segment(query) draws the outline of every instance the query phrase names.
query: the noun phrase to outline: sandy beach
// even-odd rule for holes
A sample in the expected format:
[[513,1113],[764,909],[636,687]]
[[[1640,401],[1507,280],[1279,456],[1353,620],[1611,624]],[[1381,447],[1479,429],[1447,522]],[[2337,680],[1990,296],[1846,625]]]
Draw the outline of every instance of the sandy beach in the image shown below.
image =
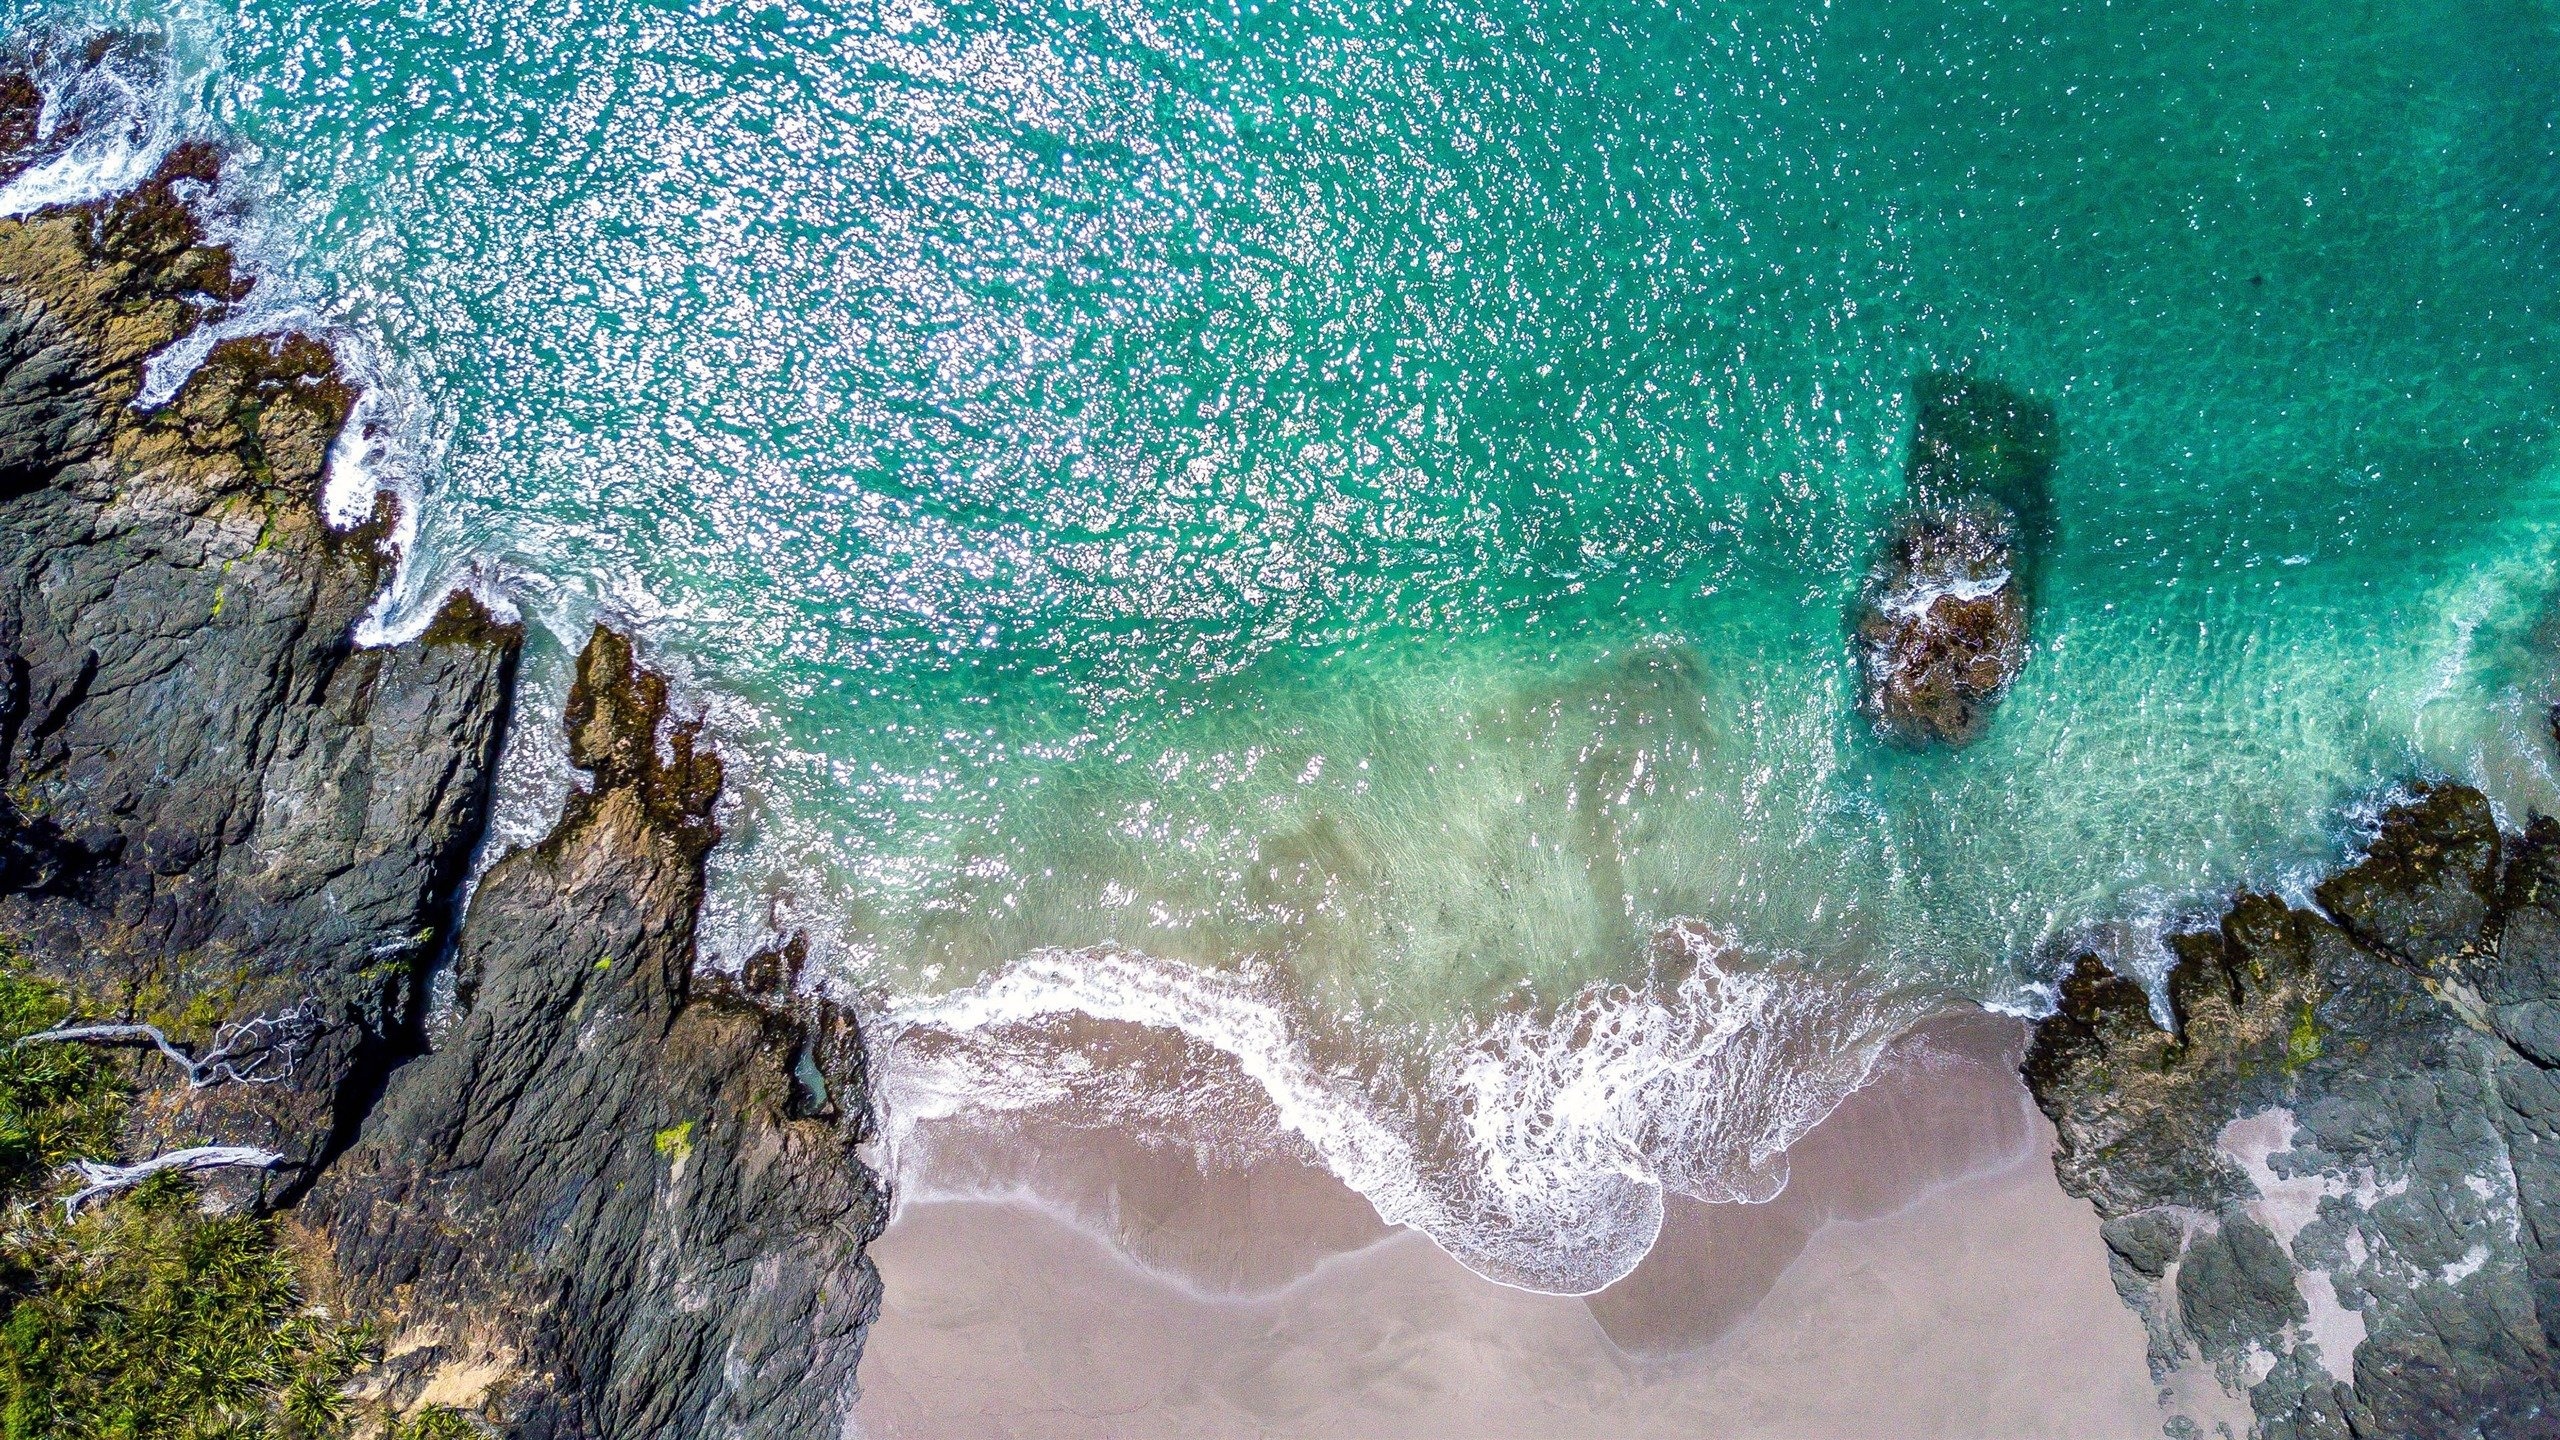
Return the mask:
[[862,1432],[875,1437],[1219,1435],[2157,1436],[2163,1418],[2137,1319],[2114,1294],[2091,1212],[2059,1191],[2049,1161],[2051,1134],[2013,1075],[2020,1026],[1973,1014],[1930,1022],[1900,1042],[1874,1079],[1791,1149],[1789,1186],[1765,1205],[1675,1204],[1653,1253],[1621,1282],[1587,1298],[1536,1295],[1481,1280],[1416,1233],[1382,1226],[1359,1198],[1318,1171],[1265,1164],[1243,1173],[1210,1171],[1135,1146],[1104,1152],[1027,1142],[1004,1163],[983,1155],[966,1168],[984,1193],[907,1202],[875,1249],[887,1296],[862,1366]]

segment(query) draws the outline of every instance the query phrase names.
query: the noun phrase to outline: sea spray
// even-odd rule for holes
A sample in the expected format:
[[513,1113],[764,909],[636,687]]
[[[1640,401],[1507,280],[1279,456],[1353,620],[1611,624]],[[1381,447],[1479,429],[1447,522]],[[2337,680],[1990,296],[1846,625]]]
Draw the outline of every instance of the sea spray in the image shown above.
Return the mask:
[[[414,550],[433,452],[433,421],[420,390],[375,335],[345,321],[326,300],[299,285],[292,269],[300,238],[280,231],[254,176],[242,182],[238,165],[226,164],[218,187],[182,181],[177,189],[212,243],[229,249],[248,293],[146,360],[136,406],[149,411],[168,404],[217,347],[229,341],[309,333],[327,342],[356,403],[329,454],[320,506],[331,526],[344,530],[370,519],[383,495],[394,502],[390,547],[404,558]],[[28,48],[17,58],[44,99],[33,143],[9,162],[18,168],[0,188],[0,218],[92,201],[133,188],[152,175],[183,139],[222,139],[191,94],[196,78],[187,52],[219,37],[173,30],[101,30],[71,25],[18,38]],[[513,604],[478,564],[428,578],[404,564],[357,632],[360,645],[396,643],[421,633],[450,589],[467,587],[498,615],[513,618]]]
[[176,61],[165,48],[142,36],[74,31],[34,36],[35,49],[21,60],[44,98],[32,151],[17,158],[22,167],[0,189],[0,218],[22,216],[47,207],[79,204],[128,190],[149,178],[183,135]]

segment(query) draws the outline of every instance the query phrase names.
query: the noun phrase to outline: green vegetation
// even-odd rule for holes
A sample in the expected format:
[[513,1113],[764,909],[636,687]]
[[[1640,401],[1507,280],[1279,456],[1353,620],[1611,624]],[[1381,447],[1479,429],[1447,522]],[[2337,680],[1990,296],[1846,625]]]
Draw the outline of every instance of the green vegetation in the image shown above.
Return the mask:
[[[346,1434],[349,1420],[344,1383],[367,1359],[368,1335],[307,1304],[302,1276],[271,1219],[205,1215],[189,1182],[166,1174],[73,1220],[56,1200],[55,1172],[70,1159],[110,1157],[128,1094],[112,1057],[84,1045],[12,1043],[61,1022],[71,1007],[59,990],[29,975],[15,954],[0,947],[0,1437],[72,1440],[251,1440],[308,1440]],[[418,1430],[421,1440],[441,1440],[452,1431]]]
[[365,1335],[305,1306],[300,1276],[267,1219],[204,1216],[186,1182],[166,1176],[74,1223],[36,1223],[12,1238],[7,1257],[12,1304],[0,1334],[0,1436],[118,1440],[128,1437],[316,1437],[343,1434],[347,1414],[340,1387],[365,1360]]
[[485,1432],[456,1411],[442,1406],[429,1406],[392,1429],[390,1440],[480,1440]]
[[678,1164],[690,1155],[693,1121],[687,1120],[656,1132],[652,1140],[657,1153]]
[[2322,1052],[2321,1032],[2313,1002],[2306,998],[2302,1003],[2289,1035],[2285,1068],[2290,1073],[2317,1060]]
[[[108,1155],[127,1100],[124,1089],[105,1057],[85,1046],[48,1044],[33,1046],[0,1045],[0,1202],[19,1201],[41,1190],[52,1171],[75,1157]],[[26,976],[15,954],[0,946],[0,1038],[9,1042],[63,1022],[68,1004],[54,989]]]

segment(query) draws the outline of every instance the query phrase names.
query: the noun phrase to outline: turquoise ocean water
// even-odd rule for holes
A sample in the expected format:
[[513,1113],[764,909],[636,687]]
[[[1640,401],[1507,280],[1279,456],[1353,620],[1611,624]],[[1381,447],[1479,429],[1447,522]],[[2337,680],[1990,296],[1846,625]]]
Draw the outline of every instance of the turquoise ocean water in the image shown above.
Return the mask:
[[[2396,778],[2448,773],[2484,784],[2512,814],[2555,802],[2548,725],[2560,484],[2560,20],[2542,3],[2149,3],[994,0],[880,3],[247,3],[10,5],[19,34],[138,30],[160,38],[133,91],[135,153],[191,132],[229,144],[228,227],[267,277],[255,321],[327,328],[371,381],[367,471],[410,491],[419,524],[389,628],[463,577],[511,597],[544,636],[537,693],[596,615],[634,625],[712,719],[734,780],[708,945],[727,962],[784,928],[808,931],[826,976],[879,1017],[891,1108],[950,1119],[1069,1104],[1103,1122],[1308,1151],[1489,1275],[1587,1290],[1640,1255],[1663,1190],[1765,1195],[1785,1140],[1826,1108],[1898,1019],[1955,996],[2032,1009],[2062,943],[2093,928],[2138,968],[2157,924],[2244,881],[2289,884],[2351,842],[2355,809]],[[2037,392],[2055,405],[2062,448],[2032,659],[1985,739],[1957,754],[1890,750],[1857,718],[1844,616],[1899,494],[1913,376],[1957,366]],[[1179,1099],[1041,1029],[1073,1014],[1156,1024],[1236,1071],[1233,1106]],[[41,179],[70,191],[116,166],[96,145]],[[530,793],[556,763],[531,745],[513,762]]]

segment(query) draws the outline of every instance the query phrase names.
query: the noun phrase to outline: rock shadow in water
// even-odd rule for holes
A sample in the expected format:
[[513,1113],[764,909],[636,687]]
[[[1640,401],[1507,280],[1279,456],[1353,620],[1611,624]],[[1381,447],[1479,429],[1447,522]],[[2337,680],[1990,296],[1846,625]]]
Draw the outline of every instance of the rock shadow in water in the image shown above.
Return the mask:
[[2029,622],[2054,529],[2050,479],[2059,445],[2051,404],[2005,385],[1959,373],[1931,372],[1915,382],[1916,425],[1906,464],[1907,499],[1888,531],[1851,614],[1852,641],[1861,667],[1859,704],[1883,738],[1899,745],[1959,747],[1978,739],[2027,658]]

